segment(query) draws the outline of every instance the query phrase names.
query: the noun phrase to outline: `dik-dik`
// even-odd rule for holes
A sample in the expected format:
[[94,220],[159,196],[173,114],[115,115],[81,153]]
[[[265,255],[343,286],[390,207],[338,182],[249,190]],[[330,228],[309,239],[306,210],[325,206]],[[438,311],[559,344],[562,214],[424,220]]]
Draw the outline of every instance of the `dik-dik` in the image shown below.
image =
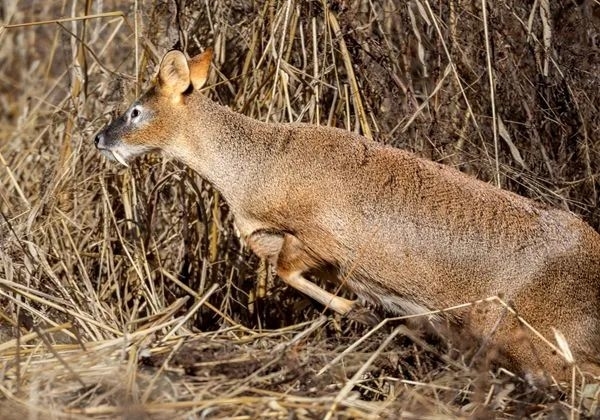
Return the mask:
[[270,262],[282,280],[335,311],[346,315],[356,303],[333,295],[304,278],[307,273],[335,274],[338,280],[363,299],[396,314],[418,314],[499,295],[532,329],[499,305],[475,305],[460,311],[448,311],[429,316],[430,322],[452,326],[499,348],[515,368],[538,379],[544,371],[560,379],[568,378],[570,369],[563,356],[533,333],[533,329],[555,345],[555,328],[565,336],[578,367],[599,374],[600,352],[600,235],[571,213],[542,205],[475,179],[456,170],[341,129],[299,123],[287,124],[262,123],[219,105],[199,92],[206,82],[212,55],[210,50],[188,61],[182,52],[170,51],[162,59],[156,82],[121,115],[95,137],[95,146],[107,157],[123,164],[142,153],[159,151],[186,164],[219,190],[233,213],[238,230],[254,252]]

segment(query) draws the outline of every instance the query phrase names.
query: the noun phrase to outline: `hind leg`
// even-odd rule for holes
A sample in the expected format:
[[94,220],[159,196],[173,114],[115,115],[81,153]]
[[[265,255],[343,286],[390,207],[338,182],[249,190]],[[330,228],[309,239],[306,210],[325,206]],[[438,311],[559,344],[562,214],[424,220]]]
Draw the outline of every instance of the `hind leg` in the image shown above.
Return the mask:
[[470,328],[481,338],[484,346],[478,356],[481,357],[486,354],[492,354],[508,368],[524,376],[529,382],[546,383],[551,382],[551,377],[558,381],[569,381],[571,377],[570,364],[561,353],[561,349],[557,345],[553,330],[530,314],[529,319],[519,319],[518,314],[496,301],[490,301],[479,303],[472,309],[470,319]]

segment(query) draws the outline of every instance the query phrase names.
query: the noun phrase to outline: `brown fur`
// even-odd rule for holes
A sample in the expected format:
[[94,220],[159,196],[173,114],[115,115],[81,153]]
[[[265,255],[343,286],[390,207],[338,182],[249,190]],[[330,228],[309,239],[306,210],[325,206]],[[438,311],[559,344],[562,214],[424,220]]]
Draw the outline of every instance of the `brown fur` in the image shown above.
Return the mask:
[[[340,129],[302,124],[267,124],[245,117],[217,104],[196,91],[206,79],[210,57],[208,53],[187,63],[180,52],[169,52],[161,65],[158,84],[141,97],[126,113],[99,134],[96,145],[106,154],[126,159],[155,149],[188,165],[216,187],[231,207],[239,231],[258,255],[268,258],[282,278],[300,289],[307,285],[301,274],[313,270],[334,268],[346,285],[362,297],[396,313],[412,313],[443,308],[500,294],[522,317],[551,342],[555,343],[552,327],[563,332],[578,364],[596,366],[600,359],[600,235],[573,214],[545,206],[477,180],[458,171]],[[499,346],[519,368],[538,377],[543,369],[561,379],[569,377],[568,364],[499,305],[486,304],[437,316]],[[128,115],[135,106],[141,107],[144,122],[132,124]],[[309,286],[306,292],[327,305],[326,299]],[[334,309],[345,313],[344,301]]]

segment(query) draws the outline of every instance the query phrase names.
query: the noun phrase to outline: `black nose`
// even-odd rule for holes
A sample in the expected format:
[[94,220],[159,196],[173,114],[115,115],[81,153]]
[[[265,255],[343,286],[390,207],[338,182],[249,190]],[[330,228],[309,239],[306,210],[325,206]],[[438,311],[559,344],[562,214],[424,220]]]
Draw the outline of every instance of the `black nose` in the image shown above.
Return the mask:
[[103,137],[103,134],[101,133],[99,133],[95,136],[94,143],[97,149],[98,147],[98,146]]

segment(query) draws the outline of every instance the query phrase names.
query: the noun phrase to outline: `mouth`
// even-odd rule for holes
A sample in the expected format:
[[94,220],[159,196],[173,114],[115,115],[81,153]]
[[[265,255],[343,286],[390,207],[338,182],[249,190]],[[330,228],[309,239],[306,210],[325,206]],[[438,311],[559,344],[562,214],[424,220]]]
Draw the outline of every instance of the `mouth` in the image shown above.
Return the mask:
[[103,149],[99,149],[100,152],[108,159],[112,161],[116,161],[121,164],[127,167],[129,167],[129,165],[123,155],[118,152],[117,150]]

